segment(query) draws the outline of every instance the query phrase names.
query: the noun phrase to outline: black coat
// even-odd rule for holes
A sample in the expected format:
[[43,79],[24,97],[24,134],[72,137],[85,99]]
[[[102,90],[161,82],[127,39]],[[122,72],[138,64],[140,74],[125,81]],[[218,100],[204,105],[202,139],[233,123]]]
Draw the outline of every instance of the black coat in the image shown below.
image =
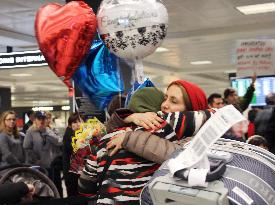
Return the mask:
[[70,165],[70,160],[73,150],[71,143],[72,142],[72,138],[74,135],[75,134],[72,128],[68,127],[67,127],[64,134],[63,139],[63,172],[65,177],[66,177],[69,171]]
[[29,190],[26,184],[22,182],[18,182],[20,183],[15,183],[1,184],[0,187],[0,204],[13,203],[19,203],[22,197],[24,197],[29,191]]
[[269,151],[273,153],[274,155],[275,153],[275,107],[273,107],[272,113],[270,118],[267,124],[267,126],[266,130],[264,134],[264,136],[266,139],[268,143],[269,149]]

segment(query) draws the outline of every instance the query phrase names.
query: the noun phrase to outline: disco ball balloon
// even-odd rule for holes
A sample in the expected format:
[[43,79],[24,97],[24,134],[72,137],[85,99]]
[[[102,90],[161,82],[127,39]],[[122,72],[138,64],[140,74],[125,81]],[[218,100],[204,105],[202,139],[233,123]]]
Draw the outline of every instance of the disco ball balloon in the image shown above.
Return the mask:
[[103,0],[101,4],[97,15],[98,27],[101,37],[110,51],[121,58],[136,59],[141,59],[153,53],[160,45],[166,36],[168,24],[168,15],[167,10],[163,3],[159,0]]

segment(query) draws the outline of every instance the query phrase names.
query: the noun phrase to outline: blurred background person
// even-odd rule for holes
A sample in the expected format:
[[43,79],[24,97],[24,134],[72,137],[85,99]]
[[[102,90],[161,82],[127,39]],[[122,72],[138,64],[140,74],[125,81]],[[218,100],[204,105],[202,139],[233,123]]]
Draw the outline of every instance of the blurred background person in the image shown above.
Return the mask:
[[25,138],[24,139],[23,146],[26,152],[26,159],[28,164],[41,166],[41,167],[46,169],[49,173],[49,177],[51,177],[51,164],[57,155],[56,150],[56,146],[62,146],[62,138],[54,133],[47,125],[47,117],[45,112],[39,111],[35,111],[35,119],[33,124],[28,130]]
[[24,125],[22,131],[25,135],[26,133],[30,126],[31,127],[32,126],[34,119],[34,112],[35,111],[31,110],[27,112],[27,117],[28,115],[29,121],[25,124]]
[[244,111],[247,109],[253,97],[253,94],[255,90],[256,73],[252,77],[252,81],[245,94],[243,97],[239,97],[237,94],[236,90],[232,88],[228,88],[224,90],[224,98],[225,102],[227,105],[231,104],[242,113]]
[[255,126],[255,134],[265,137],[266,127],[267,129],[267,124],[270,118],[271,118],[272,112],[272,107],[274,107],[275,105],[275,93],[271,93],[267,95],[265,99],[266,105],[263,110],[258,112],[254,122]]
[[14,111],[7,111],[3,113],[2,114],[0,120],[0,165],[2,166],[14,164],[23,164],[25,161],[25,156],[22,144],[23,143],[22,138],[21,138],[17,129],[16,122],[16,115]]
[[233,140],[244,142],[246,141],[245,134],[246,132],[247,134],[248,125],[248,121],[246,120],[247,121],[243,121],[235,124],[221,137],[223,138]]
[[275,153],[275,108],[273,105],[271,116],[267,123],[267,127],[266,128],[264,137],[267,141],[268,143],[269,151],[273,153],[274,155]]
[[208,104],[209,108],[218,108],[218,109],[223,107],[224,105],[224,101],[221,95],[217,93],[212,93],[208,98]]
[[259,135],[254,135],[250,137],[247,141],[248,144],[252,144],[253,145],[258,146],[264,149],[269,150],[268,148],[268,144],[267,140],[263,137]]
[[66,129],[65,133],[63,137],[63,172],[67,193],[68,197],[78,195],[78,188],[77,190],[78,185],[78,181],[79,175],[75,173],[71,172],[69,172],[70,166],[70,161],[73,150],[72,144],[72,137],[74,137],[76,131],[80,129],[80,127],[82,120],[79,114],[77,113],[72,113],[68,119],[68,125]]
[[251,109],[250,111],[249,109],[248,116],[248,128],[247,133],[246,135],[247,139],[252,136],[255,135],[255,119],[257,115],[258,111],[258,109]]
[[59,135],[59,132],[56,128],[53,122],[53,116],[51,112],[47,111],[45,111],[46,119],[46,126],[54,132]]
[[[57,146],[55,145],[52,146],[52,151],[54,155],[53,157],[53,161],[51,162],[50,169],[51,170],[50,172],[51,176],[50,177],[53,181],[57,188],[61,197],[63,196],[62,182],[61,173],[62,169],[63,171],[62,160],[62,144],[58,144]],[[51,112],[47,111],[45,112],[46,118],[46,124],[47,128],[54,132],[60,139],[63,139],[59,132],[53,125],[53,117]]]

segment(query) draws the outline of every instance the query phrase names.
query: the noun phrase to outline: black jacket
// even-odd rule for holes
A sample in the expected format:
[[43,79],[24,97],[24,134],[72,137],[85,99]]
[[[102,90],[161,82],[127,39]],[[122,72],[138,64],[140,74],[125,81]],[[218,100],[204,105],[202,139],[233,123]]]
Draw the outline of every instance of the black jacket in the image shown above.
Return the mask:
[[29,191],[29,190],[26,184],[22,182],[18,182],[20,183],[15,183],[1,184],[0,187],[0,204],[13,203],[19,203],[22,197],[24,197]]
[[33,123],[30,119],[23,127],[22,132],[26,134],[26,133],[29,128],[30,127],[31,127]]
[[269,149],[269,151],[273,153],[274,155],[275,153],[275,107],[272,108],[272,113],[270,118],[267,124],[266,132],[265,130],[264,136],[266,139],[268,143]]
[[72,138],[74,135],[75,134],[72,128],[68,127],[67,127],[65,131],[65,133],[63,137],[63,172],[65,177],[66,177],[69,171],[70,165],[70,160],[73,150],[71,143],[72,142]]

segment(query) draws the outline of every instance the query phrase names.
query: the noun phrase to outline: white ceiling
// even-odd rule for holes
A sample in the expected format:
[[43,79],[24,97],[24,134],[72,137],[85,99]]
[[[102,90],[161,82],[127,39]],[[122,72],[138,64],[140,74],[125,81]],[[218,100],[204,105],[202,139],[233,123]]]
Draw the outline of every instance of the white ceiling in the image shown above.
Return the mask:
[[[145,74],[150,77],[155,84],[164,89],[168,83],[175,79],[185,79],[198,84],[209,94],[213,92],[222,92],[229,84],[227,73],[235,70],[234,57],[235,43],[237,39],[260,38],[275,38],[275,12],[263,14],[259,14],[246,16],[238,12],[235,8],[237,6],[268,2],[272,2],[267,0],[163,0],[167,7],[169,15],[169,22],[168,35],[162,46],[170,50],[167,52],[159,53],[155,53],[144,59]],[[48,67],[34,67],[30,68],[9,70],[0,70],[0,86],[11,86],[13,94],[13,106],[32,106],[44,103],[48,105],[67,104],[68,100],[66,87],[62,83],[52,72]],[[38,48],[34,34],[34,20],[37,9],[42,5],[49,2],[65,3],[60,0],[52,1],[30,0],[0,0],[0,52],[6,52],[6,46],[12,46],[14,51],[35,50]],[[191,65],[190,61],[209,60],[214,64],[197,66]],[[15,77],[9,76],[13,73],[31,73],[32,77]]]

